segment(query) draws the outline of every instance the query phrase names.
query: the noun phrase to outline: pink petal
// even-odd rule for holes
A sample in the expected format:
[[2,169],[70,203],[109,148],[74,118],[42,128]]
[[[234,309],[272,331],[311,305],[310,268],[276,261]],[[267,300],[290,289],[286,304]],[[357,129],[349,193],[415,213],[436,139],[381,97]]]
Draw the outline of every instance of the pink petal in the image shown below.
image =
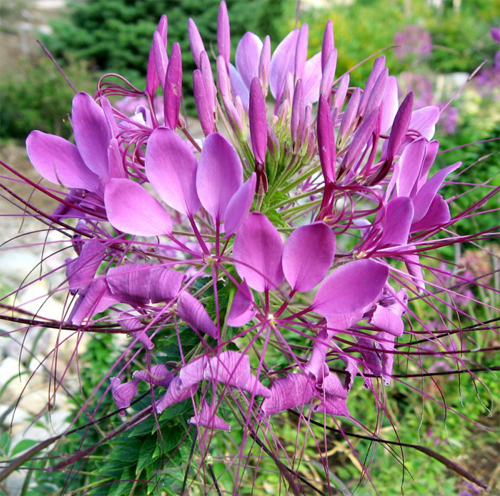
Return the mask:
[[411,276],[410,280],[415,284],[418,294],[425,290],[425,281],[422,268],[420,264],[420,259],[418,254],[405,254],[403,258],[409,274]]
[[267,145],[267,128],[266,105],[261,83],[261,82],[256,76],[251,82],[249,102],[249,110],[248,114],[252,149],[254,154],[255,160],[260,164],[265,164]]
[[118,409],[124,409],[129,407],[132,400],[137,394],[138,386],[138,382],[139,381],[135,380],[128,382],[122,384],[120,379],[116,377],[113,377],[110,379],[111,383],[111,387],[112,395]]
[[307,24],[303,24],[300,28],[298,37],[297,41],[295,57],[295,64],[294,69],[295,81],[304,78],[305,66],[307,59],[308,39],[309,33],[309,29]]
[[335,141],[333,124],[330,112],[330,107],[326,96],[322,95],[321,94],[318,107],[317,130],[318,150],[324,178],[326,183],[333,183],[335,179],[336,148]]
[[215,131],[215,124],[212,104],[213,100],[212,89],[206,86],[203,73],[198,69],[193,72],[193,92],[198,115],[199,120],[204,134],[207,136]]
[[202,402],[202,407],[200,413],[195,413],[195,416],[190,419],[188,423],[206,427],[210,429],[215,429],[219,430],[230,431],[230,425],[221,418],[215,414],[214,410],[204,399]]
[[298,228],[291,234],[284,246],[283,253],[283,271],[286,279],[294,291],[305,292],[311,290],[325,278],[333,262],[335,251],[335,237],[331,229],[323,222],[318,222]]
[[145,326],[136,316],[128,312],[124,312],[117,320],[121,327],[122,327],[126,330],[149,350],[154,349],[154,344],[148,335],[148,331],[146,331]]
[[166,41],[158,31],[155,31],[153,38],[153,49],[154,61],[158,79],[161,86],[165,93],[165,79],[169,63],[166,51]]
[[109,172],[108,157],[108,148],[111,137],[111,133],[107,120],[101,107],[86,93],[80,92],[73,98],[72,113],[72,124],[75,140],[80,154],[87,167],[96,174],[102,177],[107,177]]
[[247,217],[236,234],[233,249],[236,270],[242,279],[246,279],[249,286],[259,292],[273,289],[281,283],[284,277],[281,265],[283,243],[279,232],[264,214],[254,212]]
[[274,382],[271,387],[271,397],[265,399],[262,405],[262,409],[265,415],[268,416],[293,408],[310,403],[315,397],[315,391],[313,381],[303,374],[287,374],[285,378],[280,379]]
[[191,51],[196,65],[199,69],[200,65],[200,56],[202,52],[206,51],[204,45],[204,44],[198,29],[194,21],[190,18],[188,21],[188,34]]
[[[158,76],[156,68],[154,50],[154,34],[153,37],[153,42],[150,51],[149,55],[147,72],[146,83],[146,93],[152,97],[155,93],[158,87],[160,82]],[[166,15],[162,15],[159,22],[156,32],[160,34],[165,46],[166,46],[167,35],[168,25],[168,21]]]
[[151,135],[149,139],[146,154],[146,174],[154,189],[165,203],[172,208],[183,214],[192,216],[198,211],[200,204],[196,190],[196,181],[197,161],[189,146],[172,130],[164,128],[157,128]]
[[243,169],[238,154],[230,143],[220,133],[212,133],[205,139],[199,162],[196,178],[196,184],[198,195],[203,206],[216,222],[223,220],[226,209],[233,196],[238,190],[242,184],[243,180]]
[[380,127],[381,134],[386,134],[391,127],[398,109],[398,88],[396,76],[388,76],[387,82],[381,108]]
[[235,67],[231,63],[229,66],[229,72],[232,90],[235,96],[239,96],[244,106],[247,110],[249,106],[249,91],[250,85],[246,86],[241,76]]
[[224,226],[225,234],[229,236],[236,232],[242,223],[248,215],[254,199],[256,184],[256,173],[252,173],[247,181],[241,186],[228,203],[224,216]]
[[259,62],[263,44],[259,37],[253,33],[247,32],[241,39],[236,50],[235,61],[240,77],[247,88],[250,88],[251,81],[255,78],[259,76],[258,72]]
[[80,325],[84,320],[88,319],[90,320],[96,314],[101,312],[118,302],[117,298],[113,296],[109,290],[108,286],[103,278],[97,278],[89,287],[84,296],[80,296],[73,308],[69,320],[70,322],[76,325]]
[[40,131],[32,131],[26,141],[27,154],[33,166],[42,177],[57,185],[61,184],[66,187],[71,188],[83,189],[89,191],[96,192],[99,186],[99,177],[90,170],[84,163],[76,146],[64,139],[54,135],[44,133]]
[[328,367],[325,361],[326,355],[331,349],[329,344],[334,334],[324,329],[319,332],[314,341],[312,352],[309,361],[304,368],[316,381],[322,380],[325,374],[325,368],[328,373]]
[[218,330],[202,304],[194,297],[185,291],[179,296],[178,302],[177,311],[182,320],[183,320],[192,328],[207,334],[217,340],[219,334]]
[[230,52],[231,48],[230,35],[230,26],[227,8],[225,1],[222,1],[219,6],[217,26],[217,40],[218,52],[221,57],[222,55],[227,67],[230,62]]
[[363,259],[345,264],[333,271],[321,285],[314,300],[312,307],[316,312],[322,315],[338,315],[353,313],[370,306],[378,299],[387,280],[389,272],[388,267],[372,260]]
[[127,173],[124,167],[123,162],[123,157],[117,140],[114,138],[110,140],[108,150],[108,154],[109,172],[108,179],[117,178],[127,178]]
[[414,95],[411,91],[405,98],[401,104],[395,116],[388,142],[387,143],[387,161],[392,162],[397,154],[405,138],[412,115],[412,110],[414,99]]
[[252,320],[256,313],[254,306],[254,297],[245,280],[243,280],[240,284],[232,302],[231,308],[227,320],[227,324],[232,327],[240,327],[245,325]]
[[323,38],[322,47],[322,66],[323,70],[324,70],[332,51],[334,50],[334,38],[333,21],[329,19],[326,24]]
[[274,52],[271,60],[270,75],[270,87],[272,94],[278,102],[280,100],[284,87],[287,75],[288,74],[294,74],[295,55],[297,42],[299,31],[296,29],[289,33],[278,46]]
[[117,229],[129,234],[144,236],[154,236],[171,233],[172,229],[172,223],[169,214],[155,198],[136,182],[128,179],[111,179],[108,183],[105,192],[105,202],[106,210],[109,222]]

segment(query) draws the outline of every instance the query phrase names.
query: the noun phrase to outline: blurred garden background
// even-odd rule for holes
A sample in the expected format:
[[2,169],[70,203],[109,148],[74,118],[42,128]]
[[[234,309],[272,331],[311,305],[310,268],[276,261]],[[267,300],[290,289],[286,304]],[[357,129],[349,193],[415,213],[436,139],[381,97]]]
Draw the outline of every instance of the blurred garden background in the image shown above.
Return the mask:
[[[398,76],[401,98],[412,89],[416,95],[416,108],[436,104],[443,110],[436,136],[443,150],[500,136],[500,0],[280,0],[227,0],[234,54],[238,39],[248,30],[262,37],[269,33],[273,47],[297,24],[308,23],[310,32],[309,54],[319,52],[326,19],[333,19],[338,57],[338,76],[382,49],[391,73]],[[208,47],[215,45],[218,0],[93,0],[69,2],[61,0],[0,0],[0,157],[11,165],[26,171],[31,169],[24,152],[24,139],[33,128],[70,138],[68,114],[74,92],[36,42],[40,38],[78,90],[92,93],[101,74],[117,71],[138,87],[142,87],[153,32],[162,13],[169,15],[168,39],[180,42],[184,57],[184,85],[189,89],[193,83],[186,20],[194,18]],[[393,416],[402,423],[396,426],[401,441],[431,448],[455,460],[489,484],[491,495],[500,495],[500,447],[497,434],[480,431],[462,417],[445,415],[442,406],[422,401],[422,396],[395,382],[391,389]],[[370,476],[382,495],[409,495],[471,496],[485,494],[421,452],[408,452],[405,469],[380,445],[376,450],[367,442],[353,440],[363,459],[372,469]],[[0,412],[0,460],[10,459],[52,430],[46,409],[40,416],[34,409],[26,408],[13,439],[9,433],[12,405],[20,391],[11,377],[30,370],[31,360],[18,361],[20,349],[1,343],[0,388],[3,406]],[[447,405],[459,409],[473,421],[500,429],[498,376],[486,372],[479,383],[468,376],[450,381],[450,375],[437,376],[423,386],[433,394],[439,390]],[[500,186],[500,142],[491,140],[441,155],[437,162],[438,167],[462,160],[467,165],[478,163],[469,173],[471,181]],[[337,481],[339,494],[375,494],[348,444],[339,436],[331,435],[332,480]],[[0,489],[5,496],[55,494],[65,485],[64,476],[35,471],[28,481],[25,472]],[[80,370],[83,390],[91,388],[109,365],[112,339],[93,340],[85,351],[92,357],[93,369]],[[449,254],[452,259],[477,275],[496,269],[497,258],[471,252]],[[1,293],[20,284],[20,267],[31,265],[6,254],[0,260]],[[374,421],[377,412],[364,411],[368,393],[362,390],[351,407],[353,415]],[[355,69],[350,76],[353,86],[364,83],[372,67],[371,60]],[[258,481],[259,494],[273,494],[279,476],[271,474]],[[2,241],[17,235],[18,223],[2,223]],[[474,233],[498,223],[498,218],[482,216],[480,222],[490,223],[472,227]],[[455,208],[464,208],[474,200],[474,191],[455,203]],[[61,426],[75,405],[69,397],[61,414]],[[73,495],[92,481],[83,478],[70,487]],[[135,494],[129,486],[98,494]],[[388,440],[395,437],[390,424],[380,431]],[[184,102],[187,115],[193,114],[194,102],[188,99]],[[294,441],[294,418],[282,427],[289,430]],[[88,471],[97,470],[98,456],[87,464]],[[433,364],[435,372],[446,371],[446,362]],[[26,427],[37,425],[41,431],[32,436]],[[13,210],[2,198],[2,212]],[[154,459],[154,447],[143,456]],[[491,208],[498,208],[498,199],[491,199]],[[498,255],[500,248],[492,244],[490,250]],[[72,446],[65,445],[59,449],[68,453]],[[134,441],[144,446],[143,437]],[[149,468],[143,459],[141,470]],[[489,282],[499,288],[499,280]]]

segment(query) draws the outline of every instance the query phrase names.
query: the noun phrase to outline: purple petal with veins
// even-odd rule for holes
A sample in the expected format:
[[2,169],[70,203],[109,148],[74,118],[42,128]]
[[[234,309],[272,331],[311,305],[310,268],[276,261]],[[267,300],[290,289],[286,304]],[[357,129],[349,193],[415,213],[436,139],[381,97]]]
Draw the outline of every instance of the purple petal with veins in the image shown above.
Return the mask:
[[199,161],[196,178],[196,185],[199,199],[204,208],[213,218],[215,223],[223,220],[229,202],[242,185],[243,181],[243,169],[238,154],[231,144],[220,133],[212,133],[205,139]]
[[208,359],[206,356],[202,356],[202,357],[192,360],[186,364],[180,369],[179,376],[181,383],[181,388],[189,388],[197,384],[204,379],[204,372],[208,363]]
[[378,299],[387,280],[389,272],[388,267],[372,260],[357,260],[343,265],[332,272],[326,279],[318,290],[312,306],[313,310],[321,315],[330,316],[348,314],[359,311],[372,305]]
[[86,319],[90,319],[95,315],[105,310],[119,301],[110,291],[106,282],[103,278],[97,278],[89,287],[84,295],[80,295],[73,308],[68,320],[75,325],[79,325]]
[[[129,407],[133,398],[137,395],[138,385],[138,380],[135,380],[128,382],[122,384],[120,379],[116,377],[112,377],[110,380],[111,384],[111,389],[113,398],[118,409],[124,409]],[[119,412],[123,415],[125,413]]]
[[234,327],[240,327],[245,325],[252,320],[256,313],[253,295],[248,286],[245,280],[243,280],[238,288],[233,300],[230,311],[227,318],[227,325]]
[[322,329],[315,338],[310,358],[304,369],[317,381],[321,381],[329,371],[325,361],[326,355],[331,348],[329,344],[334,334],[335,333]]
[[105,257],[106,253],[106,245],[95,240],[91,240],[85,243],[78,258],[68,262],[66,269],[66,275],[68,280],[70,291],[74,294],[76,290],[85,291],[93,281],[97,270]]
[[133,337],[138,339],[148,350],[152,350],[154,348],[154,344],[148,335],[148,331],[145,330],[145,325],[134,315],[125,311],[116,321],[126,330],[133,335]]
[[313,381],[305,375],[301,374],[293,374],[289,373],[283,378],[279,379],[272,384],[271,388],[271,397],[265,399],[262,405],[262,409],[265,415],[268,416],[293,408],[311,403],[315,396],[315,390]]
[[303,292],[311,290],[318,284],[323,281],[332,265],[335,253],[335,237],[331,229],[323,222],[315,222],[315,223],[295,229],[290,236],[284,246],[283,253],[283,271],[286,279],[294,291]]
[[129,234],[144,236],[155,236],[165,234],[170,234],[172,230],[172,223],[169,215],[163,207],[155,198],[136,182],[128,179],[111,179],[108,183],[105,192],[105,203],[108,219],[114,228]]
[[177,310],[179,317],[186,322],[192,328],[207,334],[215,339],[218,338],[219,333],[217,328],[202,304],[194,297],[185,291],[180,294],[178,301]]
[[166,364],[160,364],[151,367],[151,369],[140,370],[133,372],[133,378],[135,379],[144,381],[152,385],[160,386],[164,387],[168,387],[174,378],[174,373],[167,369]]
[[64,139],[54,135],[44,133],[40,131],[32,131],[29,135],[26,141],[27,154],[32,164],[38,173],[44,178],[57,185],[61,184],[68,188],[75,188],[95,192],[99,186],[99,177],[87,167],[82,159],[76,146]]
[[383,222],[383,234],[378,244],[379,247],[403,245],[407,244],[414,213],[413,203],[411,199],[407,197],[401,197],[393,199],[386,204],[385,209],[385,214]]
[[246,280],[249,286],[259,292],[273,289],[281,283],[284,276],[281,264],[282,260],[283,244],[280,234],[274,226],[264,214],[253,212],[246,219],[236,234],[233,251],[236,269],[241,278]]
[[106,178],[109,172],[108,157],[108,148],[111,137],[110,127],[102,109],[87,93],[80,92],[73,98],[72,115],[72,124],[75,140],[80,154],[87,167],[96,174],[102,177]]
[[182,388],[181,382],[178,376],[173,379],[168,388],[166,393],[155,405],[156,410],[159,415],[167,408],[187,399],[192,397],[195,393],[198,387],[197,385],[192,386],[188,388]]
[[185,215],[192,216],[199,210],[200,202],[196,189],[196,179],[197,163],[196,158],[190,148],[174,131],[164,128],[157,128],[150,136],[146,153],[146,173],[151,184],[164,202],[172,208]]
[[256,174],[254,171],[247,181],[241,185],[241,186],[228,203],[224,216],[224,225],[223,225],[226,236],[229,236],[236,232],[248,215],[254,199],[256,186]]
[[191,424],[202,426],[212,429],[228,431],[231,429],[230,425],[221,418],[215,414],[214,409],[208,404],[206,400],[203,400],[202,403],[201,411],[193,416],[189,421],[190,425]]

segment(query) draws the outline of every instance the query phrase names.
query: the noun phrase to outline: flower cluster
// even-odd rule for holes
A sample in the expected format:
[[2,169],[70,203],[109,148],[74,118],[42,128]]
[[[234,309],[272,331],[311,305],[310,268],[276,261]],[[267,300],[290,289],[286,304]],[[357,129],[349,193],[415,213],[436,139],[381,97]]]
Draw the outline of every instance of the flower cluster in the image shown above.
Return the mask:
[[[411,356],[396,340],[421,324],[410,301],[428,301],[445,328],[454,324],[433,302],[441,301],[463,317],[466,311],[438,296],[442,286],[465,283],[459,274],[441,283],[424,275],[421,257],[439,247],[477,239],[453,235],[452,226],[461,216],[452,217],[444,185],[457,175],[461,162],[432,171],[440,146],[433,133],[441,112],[437,106],[414,108],[413,94],[399,95],[396,78],[390,75],[383,56],[377,58],[364,87],[352,87],[349,74],[336,76],[337,53],[331,20],[326,25],[321,52],[308,59],[308,26],[293,30],[272,52],[271,41],[247,32],[239,42],[232,65],[229,22],[225,2],[221,3],[218,20],[216,60],[206,48],[194,21],[189,20],[188,33],[196,69],[193,74],[194,99],[204,137],[194,137],[180,113],[183,75],[180,45],[174,42],[167,54],[167,17],[162,17],[153,38],[144,90],[133,87],[124,79],[101,77],[95,96],[80,92],[74,97],[71,118],[75,143],[35,130],[27,138],[27,152],[32,165],[52,187],[46,189],[60,204],[47,218],[60,231],[69,233],[76,256],[66,261],[67,290],[75,302],[61,324],[84,331],[108,328],[134,337],[119,361],[104,379],[122,415],[141,391],[151,390],[151,411],[158,413],[186,399],[194,405],[190,423],[204,430],[204,440],[211,439],[213,429],[227,431],[239,424],[245,436],[258,437],[281,411],[298,408],[301,415],[353,419],[348,409],[350,393],[358,379],[377,396],[381,387],[391,385],[395,355]],[[156,341],[167,335],[178,337],[179,362],[166,362],[155,351]],[[431,343],[440,337],[424,326],[423,331]],[[185,344],[186,330],[197,338],[195,346]],[[219,411],[224,403],[232,404],[233,416]]]

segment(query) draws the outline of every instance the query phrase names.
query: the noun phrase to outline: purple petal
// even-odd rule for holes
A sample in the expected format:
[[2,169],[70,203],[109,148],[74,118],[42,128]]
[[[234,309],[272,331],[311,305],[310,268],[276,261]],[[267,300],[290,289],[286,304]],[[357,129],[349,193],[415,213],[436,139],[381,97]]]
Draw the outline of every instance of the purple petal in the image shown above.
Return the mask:
[[198,386],[197,385],[187,388],[182,388],[181,382],[179,377],[177,375],[172,381],[169,386],[165,395],[156,403],[155,407],[158,414],[160,414],[167,408],[187,399],[192,397],[196,391]]
[[182,367],[179,373],[179,377],[181,382],[181,388],[189,388],[197,384],[204,379],[204,372],[206,367],[208,363],[208,359],[205,355],[199,358],[191,361]]
[[226,431],[230,431],[230,425],[221,418],[215,414],[214,410],[204,399],[202,402],[202,407],[200,413],[196,413],[189,421],[190,424],[193,424],[206,427],[210,429],[222,430]]
[[367,146],[374,131],[378,120],[379,112],[379,108],[376,108],[363,120],[360,126],[354,135],[354,136],[348,151],[344,160],[344,167],[349,169],[351,165],[355,164],[362,154],[363,149]]
[[413,112],[409,126],[409,130],[416,131],[428,140],[431,140],[435,132],[435,127],[440,115],[440,111],[438,106],[428,106]]
[[230,40],[230,26],[227,8],[225,1],[222,1],[219,6],[217,26],[217,41],[218,51],[219,55],[223,57],[227,67],[229,66],[230,60],[231,41]]
[[396,76],[388,76],[387,82],[381,108],[380,127],[381,134],[385,134],[391,127],[395,118],[398,108],[398,88]]
[[361,308],[353,312],[348,312],[340,314],[331,315],[327,316],[327,327],[329,331],[336,334],[344,331],[350,327],[356,324],[363,316],[365,312],[365,308]]
[[264,40],[263,46],[261,52],[259,63],[258,72],[258,76],[262,83],[263,91],[266,96],[268,89],[270,73],[271,53],[271,44],[269,35],[267,35]]
[[132,400],[137,395],[138,385],[138,380],[135,380],[128,382],[122,384],[120,379],[116,377],[113,377],[110,379],[111,383],[111,387],[112,395],[118,409],[124,409],[129,407]]
[[200,67],[200,56],[202,52],[206,51],[204,45],[204,44],[198,29],[194,21],[190,18],[188,21],[188,34],[190,46],[193,57],[195,63],[198,68]]
[[295,56],[295,68],[294,66],[295,81],[304,78],[305,66],[307,59],[309,29],[307,24],[302,24],[299,33],[297,41]]
[[398,196],[413,197],[417,186],[418,179],[420,175],[425,156],[426,148],[426,140],[420,139],[409,144],[404,150],[402,154],[397,167],[398,171],[398,176],[396,182],[396,191]]
[[414,222],[422,220],[427,213],[438,191],[440,190],[447,175],[454,171],[462,165],[461,161],[443,168],[439,171],[429,180],[423,185],[414,198],[414,205],[415,209]]
[[331,54],[334,49],[334,38],[333,21],[329,19],[326,24],[323,38],[322,47],[322,65],[323,73],[325,70],[325,66],[326,66]]
[[245,280],[243,280],[240,284],[232,302],[231,308],[227,320],[227,324],[232,327],[240,327],[245,325],[252,320],[256,313],[254,306],[254,297]]
[[414,209],[412,200],[407,197],[400,197],[392,200],[385,206],[385,216],[383,226],[383,234],[378,245],[379,247],[403,245],[407,244],[411,225],[413,220]]
[[109,172],[108,157],[108,148],[111,137],[111,133],[107,120],[101,107],[86,93],[80,92],[73,98],[72,113],[72,124],[75,140],[80,154],[87,167],[96,174],[102,177],[106,178]]
[[174,373],[167,369],[166,364],[160,364],[158,365],[152,366],[150,370],[146,369],[145,370],[135,371],[133,374],[133,378],[138,380],[142,380],[150,384],[159,386],[168,387],[174,378]]
[[66,268],[66,274],[68,279],[70,291],[81,290],[85,291],[93,281],[97,270],[98,269],[106,254],[106,245],[97,241],[89,240],[84,245],[78,258],[70,261]]
[[321,72],[321,51],[312,57],[306,62],[303,81],[304,81],[304,99],[306,103],[313,103],[318,101],[320,93],[321,79],[322,81]]
[[256,181],[256,175],[254,171],[250,176],[248,180],[241,186],[228,203],[224,216],[224,228],[226,236],[229,236],[236,232],[249,213],[255,195]]
[[249,105],[249,89],[250,85],[247,87],[236,68],[231,64],[229,66],[229,73],[230,77],[231,85],[234,95],[239,96],[245,108],[248,109]]
[[373,65],[373,68],[368,78],[364,89],[362,98],[360,104],[359,111],[361,116],[368,115],[367,106],[377,80],[385,67],[385,56],[382,55],[376,59]]
[[327,99],[330,95],[330,93],[335,76],[336,67],[337,63],[337,49],[333,49],[328,59],[326,64],[323,68],[322,79],[321,77],[320,94],[326,95]]
[[167,69],[169,63],[166,51],[166,40],[163,39],[160,33],[156,31],[153,38],[153,50],[155,66],[157,74],[158,80],[164,92],[165,90],[165,80]]
[[170,301],[176,297],[179,291],[184,278],[182,273],[161,267],[154,266],[153,264],[138,263],[136,264],[129,264],[111,268],[107,274],[107,281],[111,291],[114,295],[121,296],[128,300],[144,303],[151,301],[155,303]]
[[413,92],[410,92],[405,98],[401,104],[396,114],[387,145],[387,161],[392,162],[397,154],[404,139],[412,116],[412,110],[414,98]]
[[124,167],[123,162],[123,157],[117,140],[114,138],[109,142],[108,153],[109,172],[108,179],[119,178],[127,178],[127,173]]
[[228,96],[229,92],[229,82],[228,73],[229,63],[226,63],[223,57],[219,55],[216,60],[216,64],[217,86],[219,91],[223,98]]
[[215,87],[212,69],[210,61],[206,52],[202,52],[200,55],[200,69],[202,74],[203,80],[203,85],[205,89],[205,93],[206,97],[208,110],[209,110],[212,116],[215,111],[216,97],[216,87]]
[[427,143],[426,155],[424,162],[418,182],[417,189],[418,190],[427,182],[428,174],[437,156],[438,151],[439,147],[439,141],[435,140]]
[[365,114],[367,115],[371,112],[376,108],[380,106],[385,93],[388,79],[388,74],[389,72],[387,68],[384,68],[381,72],[374,85],[366,106]]
[[270,73],[270,88],[273,96],[275,97],[276,101],[280,101],[288,73],[293,74],[294,70],[296,48],[299,31],[296,29],[291,32],[283,39],[274,52],[271,60]]
[[253,33],[247,31],[243,36],[238,44],[235,57],[236,67],[243,82],[246,87],[249,88],[253,79],[258,76],[259,62],[263,44],[259,37]]
[[325,361],[327,352],[332,349],[329,344],[334,334],[324,329],[319,332],[314,341],[312,352],[309,361],[304,368],[316,381],[320,381],[328,372],[328,367]]
[[148,335],[148,331],[146,331],[145,326],[136,316],[128,312],[124,312],[116,321],[126,330],[130,333],[141,343],[149,350],[154,349],[154,344]]
[[361,96],[361,90],[357,87],[352,94],[346,107],[342,120],[339,132],[341,137],[344,138],[348,134],[350,134],[351,128],[357,115]]
[[419,221],[412,224],[411,229],[412,233],[420,231],[429,230],[446,224],[451,220],[450,210],[448,205],[441,195],[436,195],[424,217]]
[[[154,49],[154,34],[153,37],[153,41],[149,55],[147,74],[146,93],[152,97],[155,93],[160,83],[156,69]],[[155,35],[157,31],[166,45],[168,25],[168,21],[166,16],[162,15],[155,33]]]
[[348,89],[349,88],[350,78],[349,74],[344,74],[341,78],[339,82],[335,91],[335,95],[333,105],[333,110],[338,109],[339,113],[343,106]]
[[89,287],[84,296],[80,296],[73,308],[69,320],[70,322],[76,325],[80,325],[85,319],[90,319],[96,314],[101,312],[118,302],[117,298],[113,296],[109,290],[108,286],[103,278],[97,278]]
[[370,324],[379,329],[387,332],[395,336],[402,336],[404,329],[404,323],[401,317],[395,313],[389,308],[384,307],[380,305],[377,305],[374,312],[373,316],[369,320]]
[[[292,143],[295,145],[300,143],[301,133],[305,118],[305,108],[302,79],[299,79],[296,84],[293,98],[291,120],[291,129]],[[266,143],[267,141],[267,133],[266,135]]]
[[114,228],[129,234],[144,236],[155,236],[163,234],[170,234],[172,230],[172,223],[169,215],[163,207],[155,198],[136,182],[128,179],[111,179],[108,183],[105,192],[105,203],[108,219]]
[[219,334],[218,330],[202,304],[194,297],[185,291],[179,296],[178,302],[177,311],[182,320],[183,320],[192,328],[207,334],[217,340]]
[[75,188],[95,192],[99,186],[99,177],[90,170],[86,166],[82,159],[76,146],[64,139],[54,135],[44,133],[40,131],[32,131],[26,141],[27,154],[33,166],[42,177],[57,185],[61,184],[69,188]]
[[422,268],[420,264],[420,257],[416,254],[405,254],[403,258],[409,274],[411,276],[410,280],[415,284],[418,294],[425,290],[425,281]]
[[323,222],[318,222],[298,228],[291,234],[284,246],[283,253],[283,271],[286,279],[294,291],[305,292],[311,290],[325,278],[333,262],[335,251],[335,237],[331,229]]
[[196,185],[199,198],[204,208],[213,218],[215,222],[219,222],[223,220],[226,209],[233,196],[241,186],[243,182],[243,169],[238,154],[230,143],[220,133],[212,133],[205,139],[200,157],[196,178]]
[[193,73],[193,91],[199,120],[204,134],[207,136],[215,131],[215,127],[213,109],[211,106],[212,97],[211,88],[206,88],[203,73],[199,70],[195,70]]
[[283,243],[279,232],[264,214],[253,212],[246,219],[236,234],[233,249],[236,269],[241,278],[246,280],[249,286],[259,292],[273,289],[281,283],[284,277],[281,265]]
[[180,46],[178,43],[174,43],[171,50],[170,59],[166,73],[164,106],[165,124],[171,129],[176,129],[179,118],[180,103],[182,96],[182,58]]
[[252,147],[256,162],[260,164],[265,164],[267,145],[267,130],[266,107],[265,101],[260,80],[256,76],[251,82],[249,102],[249,111],[248,115]]
[[357,260],[343,265],[332,272],[320,287],[313,302],[312,308],[319,314],[329,316],[353,313],[370,306],[378,299],[388,277],[389,271],[388,267],[372,260]]
[[172,208],[185,215],[192,216],[199,210],[200,202],[196,190],[196,179],[197,161],[189,146],[173,131],[165,128],[157,128],[151,135],[149,139],[146,154],[146,174],[153,187],[165,203]]
[[271,397],[265,399],[262,405],[262,409],[265,415],[268,416],[293,408],[310,403],[315,397],[315,391],[313,381],[305,375],[301,374],[287,374],[285,378],[280,379],[274,382],[271,387]]
[[325,96],[321,94],[318,107],[317,130],[318,150],[324,178],[326,183],[333,183],[335,180],[336,149],[333,124],[331,117],[329,104]]

